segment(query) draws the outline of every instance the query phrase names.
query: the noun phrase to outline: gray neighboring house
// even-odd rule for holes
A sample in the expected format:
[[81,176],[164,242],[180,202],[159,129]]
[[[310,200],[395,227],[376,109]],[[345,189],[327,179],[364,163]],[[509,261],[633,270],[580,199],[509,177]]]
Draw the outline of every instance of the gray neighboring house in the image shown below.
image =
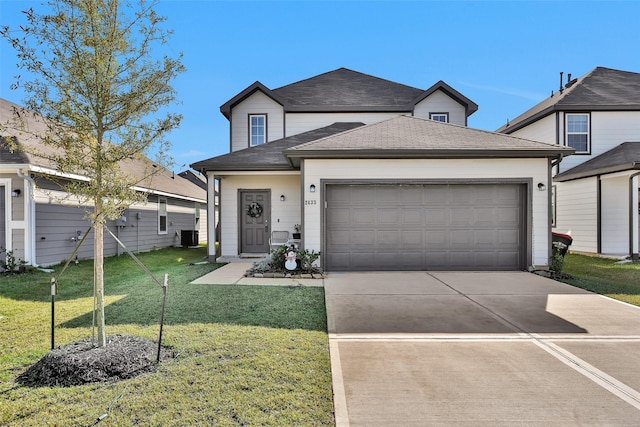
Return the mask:
[[[327,271],[374,270],[518,270],[548,265],[551,248],[549,187],[552,162],[572,153],[573,149],[465,127],[469,116],[478,106],[441,80],[426,91],[342,68],[273,90],[257,81],[221,106],[221,111],[230,121],[230,153],[193,163],[191,167],[207,175],[210,193],[215,181],[220,183],[220,251],[223,259],[261,256],[269,251],[270,238],[275,231],[292,233],[298,223],[302,228],[301,248],[323,252],[319,264]],[[210,200],[209,225],[216,222]],[[209,257],[215,260],[215,253],[210,244]]]
[[575,149],[575,155],[564,160],[553,169],[554,231],[571,234],[573,238],[572,251],[611,256],[637,258],[640,251],[640,186],[638,177],[640,173],[640,73],[617,70],[603,67],[597,67],[586,74],[574,79],[569,75],[566,82],[561,82],[560,90],[497,130],[502,133],[545,142]]
[[[15,138],[20,146],[44,149],[38,139],[15,128],[2,131],[0,142],[0,246],[13,251],[14,255],[34,266],[45,266],[59,263],[67,259],[72,254],[77,242],[90,226],[85,217],[86,206],[79,206],[77,201],[62,191],[58,183],[62,180],[84,179],[83,177],[61,173],[41,158],[30,155],[27,151],[11,152],[5,143],[7,138]],[[141,184],[136,189],[149,195],[147,203],[132,205],[118,221],[108,221],[108,227],[133,251],[146,251],[169,246],[178,246],[184,244],[196,244],[194,231],[198,231],[199,243],[206,242],[207,236],[206,190],[184,178],[158,166],[160,170],[153,178],[150,184]],[[12,119],[14,109],[21,107],[0,98],[0,121],[3,125]],[[115,255],[123,252],[111,236],[105,233],[104,255]],[[90,234],[77,255],[79,259],[93,257],[93,233]],[[26,126],[35,131],[44,131],[46,128],[42,119],[31,115],[26,122]],[[120,165],[128,172],[135,175],[143,171],[142,163],[131,161]]]

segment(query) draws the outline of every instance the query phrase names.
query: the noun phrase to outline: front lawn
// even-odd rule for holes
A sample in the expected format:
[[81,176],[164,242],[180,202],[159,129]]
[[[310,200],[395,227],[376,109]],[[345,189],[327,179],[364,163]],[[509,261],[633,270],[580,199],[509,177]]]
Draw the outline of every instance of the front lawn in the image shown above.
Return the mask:
[[[169,272],[169,287],[163,344],[172,346],[178,357],[160,366],[157,372],[115,383],[100,383],[64,388],[31,388],[18,385],[14,380],[19,374],[50,350],[50,274],[35,272],[10,277],[0,276],[0,425],[91,425],[104,414],[109,414],[98,423],[105,426],[156,425],[214,425],[218,426],[263,425],[332,425],[332,391],[323,288],[189,285],[192,280],[218,267],[212,264],[190,265],[204,258],[205,249],[170,248],[139,256],[159,278]],[[105,259],[107,305],[105,312],[108,335],[121,334],[157,339],[162,291],[126,256]],[[56,305],[56,346],[91,336],[92,286],[92,262],[81,262],[70,267],[60,281]]]
[[573,278],[560,280],[577,287],[601,294],[632,304],[640,306],[640,263],[617,264],[617,260],[573,254],[566,254],[563,271]]

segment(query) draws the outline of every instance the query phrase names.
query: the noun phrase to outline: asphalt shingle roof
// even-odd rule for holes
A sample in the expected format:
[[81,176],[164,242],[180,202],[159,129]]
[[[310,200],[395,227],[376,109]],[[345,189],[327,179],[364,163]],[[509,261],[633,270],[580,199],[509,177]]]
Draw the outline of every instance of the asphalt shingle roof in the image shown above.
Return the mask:
[[344,68],[339,69],[281,87],[272,91],[292,105],[343,107],[348,106],[406,107],[413,99],[421,94],[423,90]]
[[560,182],[603,174],[619,172],[627,170],[635,170],[640,169],[640,142],[626,142],[614,148],[585,162],[570,169],[554,177],[555,180]]
[[228,171],[235,170],[291,170],[295,169],[283,153],[286,149],[331,135],[343,132],[364,125],[363,123],[335,123],[331,125],[299,134],[241,150],[229,153],[194,163],[190,166],[196,170]]
[[355,157],[406,158],[497,157],[542,157],[572,154],[574,150],[569,148],[451,124],[410,116],[400,116],[287,149],[286,154],[291,157]]
[[340,68],[335,70],[271,90],[261,83],[257,81],[232,98],[220,107],[221,112],[230,120],[232,108],[257,91],[261,91],[283,106],[284,110],[288,112],[316,112],[377,111],[412,112],[415,104],[436,90],[441,89],[465,107],[467,116],[478,110],[478,106],[473,102],[442,81],[425,90],[398,83],[344,68]]
[[544,100],[497,130],[502,133],[510,133],[530,123],[555,111],[640,111],[640,73],[623,71],[602,67],[597,67],[578,79],[561,93],[557,92],[552,96]]

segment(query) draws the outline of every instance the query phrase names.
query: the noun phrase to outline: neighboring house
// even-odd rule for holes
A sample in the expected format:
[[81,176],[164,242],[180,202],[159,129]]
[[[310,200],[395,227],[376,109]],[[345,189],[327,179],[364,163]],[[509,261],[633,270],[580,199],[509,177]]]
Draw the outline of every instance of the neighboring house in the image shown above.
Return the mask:
[[[29,148],[45,149],[37,138],[14,128],[3,131],[0,136],[0,246],[12,251],[14,255],[32,265],[44,266],[59,263],[69,258],[78,242],[90,226],[85,214],[86,206],[79,206],[78,201],[62,191],[59,185],[61,180],[83,179],[83,177],[60,173],[43,159],[29,154]],[[141,183],[137,190],[148,194],[148,203],[132,205],[118,221],[108,221],[108,228],[133,251],[142,251],[183,244],[183,237],[193,243],[194,231],[199,231],[199,242],[206,242],[207,230],[206,191],[197,185],[157,165],[160,171],[154,175],[150,184]],[[14,109],[20,107],[8,101],[0,99],[0,122],[4,125],[12,118]],[[105,232],[104,255],[115,255],[123,252],[110,235]],[[79,259],[93,257],[93,231],[77,253]],[[31,115],[26,119],[25,128],[36,131],[42,131],[46,128],[41,118]],[[120,164],[126,171],[135,176],[143,169],[141,162],[132,161]],[[14,138],[24,150],[11,152],[5,143],[7,138]],[[183,231],[189,232],[182,236]]]
[[[257,256],[269,252],[269,238],[273,231],[293,232],[295,224],[302,224],[302,248],[321,252],[320,265],[327,271],[367,270],[519,270],[548,264],[551,249],[548,192],[551,161],[571,153],[572,149],[466,128],[467,118],[478,106],[442,81],[424,91],[343,68],[273,90],[257,82],[220,107],[223,114],[230,120],[231,152],[190,165],[208,176],[209,191],[213,191],[213,182],[220,181],[221,256],[225,258]],[[210,204],[209,225],[215,222]],[[216,258],[211,244],[208,257]]]
[[563,160],[553,170],[553,180],[555,204],[553,223],[555,231],[572,234],[573,239],[572,250],[579,252],[637,258],[639,251],[639,230],[638,175],[640,171],[640,74],[601,67],[597,67],[582,77],[575,79],[568,78],[566,84],[561,83],[560,90],[498,130],[503,133],[576,149],[575,155]]

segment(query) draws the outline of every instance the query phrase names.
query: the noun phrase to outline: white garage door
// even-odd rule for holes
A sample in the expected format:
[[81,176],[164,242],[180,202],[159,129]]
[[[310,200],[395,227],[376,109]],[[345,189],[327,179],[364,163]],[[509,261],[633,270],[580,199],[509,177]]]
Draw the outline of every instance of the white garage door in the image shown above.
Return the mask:
[[518,270],[523,268],[525,251],[524,184],[444,184],[404,185],[336,184],[326,186],[325,236],[325,253],[326,271],[398,270]]

